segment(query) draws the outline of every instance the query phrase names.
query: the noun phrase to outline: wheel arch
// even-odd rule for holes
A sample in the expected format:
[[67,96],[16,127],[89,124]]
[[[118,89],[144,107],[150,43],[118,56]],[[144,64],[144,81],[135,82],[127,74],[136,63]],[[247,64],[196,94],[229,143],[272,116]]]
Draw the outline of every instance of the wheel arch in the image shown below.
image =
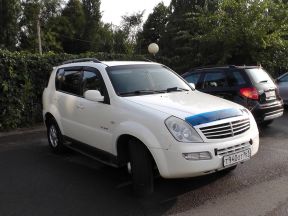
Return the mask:
[[55,121],[57,124],[62,134],[63,134],[63,129],[61,124],[57,119],[57,115],[55,118],[55,114],[54,116],[51,112],[46,112],[44,116],[44,122],[46,126],[46,128],[50,120],[51,121]]
[[147,150],[152,160],[153,164],[157,166],[156,161],[152,153],[149,148],[143,141],[136,137],[132,135],[128,134],[123,134],[118,137],[116,145],[117,151],[117,156],[118,160],[121,165],[124,165],[128,163],[130,159],[129,158],[129,140],[134,139],[140,142]]

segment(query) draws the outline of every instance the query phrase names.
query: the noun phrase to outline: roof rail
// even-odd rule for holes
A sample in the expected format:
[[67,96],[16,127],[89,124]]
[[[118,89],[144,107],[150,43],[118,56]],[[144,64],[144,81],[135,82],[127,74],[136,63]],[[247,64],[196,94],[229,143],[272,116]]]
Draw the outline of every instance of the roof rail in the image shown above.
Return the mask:
[[98,59],[94,58],[82,58],[78,59],[74,59],[65,61],[61,64],[77,63],[80,62],[87,62],[91,61],[95,63],[101,63]]
[[227,68],[229,66],[217,65],[207,65],[205,66],[200,66],[191,68],[189,71],[203,69],[218,68],[225,68],[226,67]]

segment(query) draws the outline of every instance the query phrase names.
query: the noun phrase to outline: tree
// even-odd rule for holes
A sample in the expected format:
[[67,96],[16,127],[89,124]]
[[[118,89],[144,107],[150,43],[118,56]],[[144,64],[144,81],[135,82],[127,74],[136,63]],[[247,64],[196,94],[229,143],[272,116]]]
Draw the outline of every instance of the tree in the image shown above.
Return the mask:
[[83,0],[83,7],[85,15],[86,20],[86,24],[83,36],[83,40],[87,41],[86,42],[85,45],[84,50],[89,51],[99,51],[101,45],[99,44],[103,44],[102,38],[100,36],[101,32],[102,34],[105,29],[107,29],[107,25],[106,28],[101,22],[100,1],[101,0]]
[[[161,38],[162,38],[165,33],[166,27],[166,25],[168,21],[168,17],[169,11],[167,7],[162,2],[155,6],[153,10],[153,11],[148,17],[146,21],[143,26],[143,31],[139,32],[137,36],[137,51],[139,51],[139,53],[147,53],[147,48],[149,44],[153,42],[157,43],[161,47],[165,46],[165,44],[159,44],[159,40]],[[161,53],[161,49],[160,50]]]
[[203,29],[203,35],[195,38],[201,45],[202,62],[205,64],[254,64],[260,63],[270,67],[278,63],[287,61],[287,50],[288,44],[287,37],[288,9],[287,4],[270,0],[223,0],[220,4],[218,10],[213,13],[202,16],[199,20]]
[[62,45],[65,52],[70,53],[80,53],[85,50],[84,48],[87,41],[83,40],[83,35],[85,31],[86,21],[84,12],[82,4],[79,0],[69,0],[69,1],[64,9],[60,20],[61,26],[65,26],[65,28],[61,29],[60,32],[62,40]]
[[18,33],[20,29],[19,26],[18,20],[20,16],[21,9],[20,0],[1,0],[0,3],[0,48],[4,48],[10,50],[14,50],[16,49],[16,45],[18,42]]
[[[198,19],[201,15],[206,7],[210,9],[209,0],[172,0],[170,4],[169,9],[170,14],[168,18],[168,22],[166,28],[166,32],[160,40],[160,44],[166,45],[162,47],[162,53],[166,56],[173,60],[177,64],[176,67],[179,71],[183,71],[189,68],[193,65],[200,64],[198,56],[199,50],[199,42],[193,38],[201,33],[201,29],[199,25]],[[178,60],[181,59],[181,61]]]
[[[50,42],[52,40],[54,44],[56,39],[51,40],[51,32],[49,32],[50,24],[49,26],[50,20],[60,15],[61,5],[62,0],[27,0],[22,2],[23,10],[23,14],[21,17],[20,26],[21,24],[20,41],[20,48],[25,50],[36,51],[39,46],[40,41],[44,41],[41,46],[44,50],[49,51],[49,47],[51,47]],[[47,41],[44,39],[48,39]]]
[[[143,21],[143,17],[144,11],[141,12],[135,13],[134,13],[130,15],[126,15],[122,16],[121,27],[122,28],[118,28],[115,32],[115,41],[114,46],[115,44],[115,48],[114,50],[119,53],[120,51],[123,52],[127,53],[132,54],[136,45],[136,37],[139,31],[140,31],[141,25]],[[117,42],[119,43],[121,44],[117,44]]]

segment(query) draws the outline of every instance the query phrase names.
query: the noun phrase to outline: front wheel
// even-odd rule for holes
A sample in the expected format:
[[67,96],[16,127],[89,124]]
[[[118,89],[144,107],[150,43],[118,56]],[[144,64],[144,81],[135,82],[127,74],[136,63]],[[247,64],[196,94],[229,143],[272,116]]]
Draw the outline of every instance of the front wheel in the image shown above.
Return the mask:
[[153,164],[153,159],[145,145],[139,141],[135,139],[129,141],[129,152],[131,167],[131,171],[133,184],[133,188],[136,195],[143,196],[147,195],[153,192],[154,190]]
[[49,145],[53,152],[58,153],[62,153],[64,150],[64,140],[61,132],[55,120],[52,120],[48,122],[47,127],[47,134]]

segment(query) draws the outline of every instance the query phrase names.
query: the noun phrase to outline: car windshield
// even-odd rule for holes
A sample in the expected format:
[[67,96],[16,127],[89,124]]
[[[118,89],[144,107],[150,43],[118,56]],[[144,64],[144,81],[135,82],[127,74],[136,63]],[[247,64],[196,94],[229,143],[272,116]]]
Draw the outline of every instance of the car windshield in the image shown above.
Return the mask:
[[273,84],[273,82],[271,78],[267,72],[261,68],[253,68],[251,69],[247,69],[245,70],[249,73],[248,74],[253,81],[253,82],[257,84],[260,83],[266,83]]
[[161,65],[153,65],[145,64],[137,65],[133,65],[113,66],[106,68],[111,81],[116,93],[121,96],[131,96],[138,95],[153,94],[169,92],[180,91],[188,91],[192,89],[180,78],[173,72],[167,68]]

